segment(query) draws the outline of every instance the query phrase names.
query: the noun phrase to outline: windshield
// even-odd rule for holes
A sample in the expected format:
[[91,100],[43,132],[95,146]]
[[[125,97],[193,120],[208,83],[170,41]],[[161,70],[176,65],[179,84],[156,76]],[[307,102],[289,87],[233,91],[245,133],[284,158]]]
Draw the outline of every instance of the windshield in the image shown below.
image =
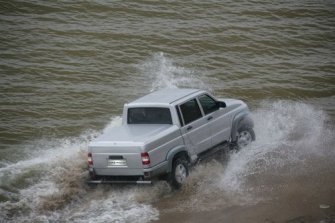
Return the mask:
[[146,107],[142,107],[140,108],[129,108],[128,111],[128,119],[127,117],[128,124],[172,124],[171,114],[170,113],[170,109],[168,108],[164,108]]

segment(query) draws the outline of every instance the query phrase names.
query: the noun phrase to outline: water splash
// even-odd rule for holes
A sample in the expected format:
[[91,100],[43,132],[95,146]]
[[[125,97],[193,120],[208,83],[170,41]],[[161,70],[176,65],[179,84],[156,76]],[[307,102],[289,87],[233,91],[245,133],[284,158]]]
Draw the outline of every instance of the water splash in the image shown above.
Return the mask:
[[315,109],[313,106],[301,103],[286,101],[279,101],[277,102],[263,102],[260,107],[253,113],[253,117],[256,124],[255,129],[257,136],[257,141],[248,148],[242,150],[238,153],[233,155],[222,178],[222,186],[226,188],[229,187],[234,189],[244,187],[247,180],[253,176],[258,176],[265,173],[272,173],[275,175],[298,175],[312,171],[318,171],[312,167],[306,166],[306,162],[312,157],[317,157],[323,159],[332,154],[331,144],[334,143],[334,132],[326,126],[328,118],[323,111]]
[[144,63],[139,66],[139,68],[149,81],[149,84],[151,84],[151,92],[159,89],[168,88],[173,88],[184,87],[191,88],[210,89],[209,85],[208,85],[201,79],[201,75],[197,75],[197,73],[192,70],[176,65],[174,61],[164,55],[165,54],[161,52],[155,54]]
[[[157,183],[154,190],[148,188],[128,187],[110,187],[106,186],[93,190],[88,187],[86,183],[88,174],[86,166],[86,152],[89,141],[102,133],[94,131],[88,131],[77,137],[50,141],[48,140],[42,140],[35,145],[35,152],[32,157],[26,159],[13,164],[7,164],[0,168],[1,188],[0,193],[4,200],[0,204],[0,221],[27,222],[54,221],[73,222],[92,221],[103,222],[107,221],[112,222],[145,222],[157,219],[159,213],[150,203],[162,195],[162,191],[170,191],[165,187]],[[114,117],[103,131],[107,131],[108,129],[121,124],[121,117]],[[146,193],[145,200],[142,196]]]
[[[53,221],[76,222],[89,221],[106,222],[145,222],[158,219],[159,211],[151,205],[162,199],[172,199],[172,207],[167,207],[164,211],[197,210],[204,211],[219,208],[246,205],[251,205],[258,202],[275,197],[279,187],[284,187],[288,179],[307,175],[310,180],[318,181],[324,167],[332,170],[333,161],[335,154],[333,150],[334,140],[333,126],[329,126],[327,115],[322,111],[315,108],[311,105],[289,101],[279,101],[275,102],[265,101],[253,113],[257,141],[250,146],[236,153],[230,153],[223,159],[217,159],[197,166],[191,174],[186,185],[179,191],[172,194],[170,188],[164,181],[149,187],[127,186],[102,186],[94,190],[88,188],[85,182],[87,178],[86,161],[86,150],[89,141],[102,133],[94,131],[87,131],[78,137],[56,140],[43,140],[35,145],[34,155],[16,163],[5,163],[0,169],[0,195],[8,200],[0,202],[0,211],[1,221],[13,221],[17,222],[34,221]],[[122,118],[118,116],[112,118],[103,131],[121,124]]]

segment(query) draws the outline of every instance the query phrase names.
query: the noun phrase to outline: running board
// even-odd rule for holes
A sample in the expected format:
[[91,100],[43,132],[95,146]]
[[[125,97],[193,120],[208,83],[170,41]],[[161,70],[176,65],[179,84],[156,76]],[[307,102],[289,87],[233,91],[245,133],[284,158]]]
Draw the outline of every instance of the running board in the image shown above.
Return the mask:
[[225,150],[229,144],[228,142],[223,142],[219,144],[206,151],[199,154],[198,158],[198,162],[206,159],[217,154],[218,151]]

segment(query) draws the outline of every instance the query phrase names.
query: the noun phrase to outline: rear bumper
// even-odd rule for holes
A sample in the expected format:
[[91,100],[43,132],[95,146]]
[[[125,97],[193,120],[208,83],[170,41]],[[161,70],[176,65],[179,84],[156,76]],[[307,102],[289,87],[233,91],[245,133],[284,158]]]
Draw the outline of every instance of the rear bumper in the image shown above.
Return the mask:
[[155,166],[150,168],[135,169],[121,168],[115,168],[93,169],[95,168],[89,169],[90,175],[92,180],[88,181],[88,183],[93,184],[151,184],[151,179],[167,173],[168,169],[168,163],[169,162],[165,161]]

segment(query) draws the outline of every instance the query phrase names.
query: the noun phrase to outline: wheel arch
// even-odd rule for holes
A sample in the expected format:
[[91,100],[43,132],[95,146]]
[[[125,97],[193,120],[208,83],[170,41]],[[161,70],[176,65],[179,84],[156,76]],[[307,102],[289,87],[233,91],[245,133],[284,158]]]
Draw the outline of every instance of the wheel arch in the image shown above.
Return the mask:
[[236,114],[233,120],[232,125],[231,138],[233,142],[235,140],[237,136],[238,130],[240,127],[244,126],[248,128],[252,128],[254,127],[254,123],[251,117],[250,112],[246,111],[239,112],[241,113]]
[[185,156],[188,162],[190,162],[190,157],[185,147],[186,146],[179,146],[170,150],[167,154],[168,167],[167,170],[168,173],[171,172],[172,168],[173,162],[176,158],[181,156]]

